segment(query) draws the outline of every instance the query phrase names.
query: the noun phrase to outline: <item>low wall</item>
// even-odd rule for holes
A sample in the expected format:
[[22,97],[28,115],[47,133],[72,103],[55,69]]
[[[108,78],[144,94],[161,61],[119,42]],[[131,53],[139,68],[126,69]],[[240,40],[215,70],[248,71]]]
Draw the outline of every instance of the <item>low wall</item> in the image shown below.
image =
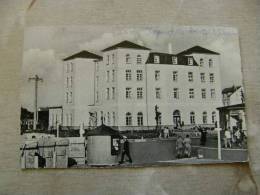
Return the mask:
[[[138,164],[145,163],[154,163],[159,161],[176,160],[176,138],[171,138],[169,139],[149,139],[141,141],[141,139],[139,142],[135,141],[130,142],[130,152],[133,162]],[[192,138],[192,156],[197,158],[199,149],[203,155],[203,158],[208,159],[218,159],[217,143],[216,140],[208,140],[208,144],[213,146],[207,147],[203,147],[199,146],[200,142],[200,138]],[[222,148],[222,160],[229,161],[247,161],[248,157],[247,150],[245,149],[226,149]]]

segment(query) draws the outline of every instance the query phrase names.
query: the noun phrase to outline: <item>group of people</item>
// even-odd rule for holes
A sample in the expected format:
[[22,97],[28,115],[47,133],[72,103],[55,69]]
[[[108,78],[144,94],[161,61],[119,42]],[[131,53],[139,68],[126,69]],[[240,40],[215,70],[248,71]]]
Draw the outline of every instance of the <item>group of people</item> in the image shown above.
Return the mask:
[[191,156],[191,142],[192,144],[190,136],[189,137],[188,133],[184,139],[183,137],[179,135],[176,141],[176,146],[177,156],[175,157],[180,158],[190,158]]
[[242,147],[243,142],[244,142],[246,137],[243,131],[239,129],[235,128],[231,131],[229,128],[225,130],[224,135],[224,147],[227,148],[229,147],[230,148],[235,145],[239,147]]

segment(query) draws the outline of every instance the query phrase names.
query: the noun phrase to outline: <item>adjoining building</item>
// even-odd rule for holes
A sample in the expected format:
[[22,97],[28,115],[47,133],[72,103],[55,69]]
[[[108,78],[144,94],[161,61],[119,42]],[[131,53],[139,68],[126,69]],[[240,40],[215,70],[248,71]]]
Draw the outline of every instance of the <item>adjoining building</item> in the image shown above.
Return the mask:
[[233,130],[238,129],[245,131],[246,130],[245,111],[244,95],[244,91],[243,87],[239,86],[231,86],[233,87],[226,88],[222,90],[223,104],[225,106],[217,108],[219,111],[220,123],[220,127],[223,129],[229,129]]
[[159,120],[159,124],[163,126],[176,127],[182,125],[190,127],[196,125],[212,126],[219,121],[219,117],[217,107],[222,107],[220,68],[220,54],[198,46],[193,47],[177,54],[172,54],[171,49],[171,44],[169,44],[169,53],[154,52],[149,48],[128,41],[124,41],[102,50],[102,56],[97,55],[87,51],[80,52],[64,59],[64,81],[63,126],[78,126],[82,124],[89,126],[101,125],[103,123],[109,126],[113,126],[120,130],[139,129],[143,129],[154,128],[156,124],[155,117],[155,106],[157,105],[161,114]]

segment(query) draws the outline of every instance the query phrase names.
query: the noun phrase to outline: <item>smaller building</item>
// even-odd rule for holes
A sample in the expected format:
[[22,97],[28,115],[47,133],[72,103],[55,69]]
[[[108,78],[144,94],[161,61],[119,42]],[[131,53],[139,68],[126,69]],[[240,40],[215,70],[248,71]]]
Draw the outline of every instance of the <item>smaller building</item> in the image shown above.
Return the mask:
[[48,129],[57,129],[57,125],[63,126],[63,107],[61,106],[55,106],[51,107],[48,107],[49,112],[49,116]]
[[226,88],[222,90],[223,104],[225,106],[217,108],[219,111],[220,122],[220,126],[223,130],[224,129],[230,128],[232,130],[239,129],[244,131],[246,130],[245,115],[245,114],[244,92],[243,87],[239,86],[231,86],[233,87]]

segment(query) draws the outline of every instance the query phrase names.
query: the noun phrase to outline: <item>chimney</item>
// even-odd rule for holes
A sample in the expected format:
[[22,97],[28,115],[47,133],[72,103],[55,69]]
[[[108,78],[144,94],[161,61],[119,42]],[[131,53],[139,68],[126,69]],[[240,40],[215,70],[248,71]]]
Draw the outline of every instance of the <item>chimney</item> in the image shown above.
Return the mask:
[[168,43],[168,52],[169,54],[173,54],[172,49],[172,43]]

